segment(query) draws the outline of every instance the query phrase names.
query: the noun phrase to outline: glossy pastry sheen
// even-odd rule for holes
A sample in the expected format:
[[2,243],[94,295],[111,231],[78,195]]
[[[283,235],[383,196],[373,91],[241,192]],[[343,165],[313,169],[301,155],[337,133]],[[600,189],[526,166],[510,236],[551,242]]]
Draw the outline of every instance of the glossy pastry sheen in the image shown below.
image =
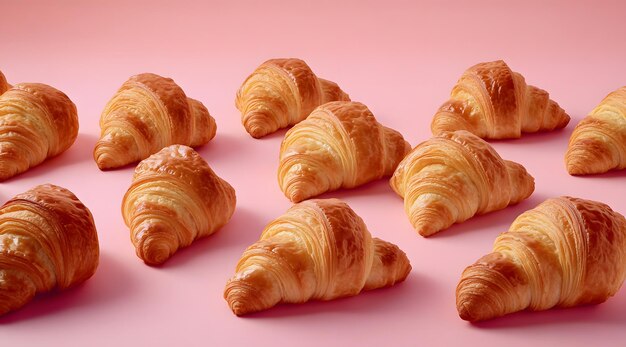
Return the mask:
[[78,134],[78,120],[76,106],[64,93],[48,85],[36,83],[22,83],[10,87],[0,72],[0,90],[9,88],[0,95],[0,182],[5,180],[38,165],[48,158],[56,156],[68,149],[74,142]]
[[432,134],[438,135],[445,131],[466,130],[471,132],[482,138],[491,139],[520,138],[521,134],[542,131],[548,131],[565,127],[571,119],[558,104],[550,99],[547,92],[531,85],[527,85],[523,76],[511,70],[503,60],[491,62],[480,63],[467,69],[452,90],[450,99],[441,106],[435,115],[431,125]]
[[520,164],[502,159],[488,143],[467,131],[448,132],[419,144],[402,160],[391,179],[391,186],[404,200],[405,210],[414,228],[423,236],[429,236],[456,223],[462,222],[476,215],[502,209],[525,199],[531,195],[534,190],[534,180]]
[[272,59],[265,62],[254,71],[245,81],[238,91],[236,98],[236,107],[241,112],[243,125],[248,133],[255,138],[259,138],[304,120],[314,108],[327,102],[336,101],[346,101],[350,100],[348,95],[342,91],[336,83],[317,77],[306,63],[299,59],[292,58],[290,59]]
[[571,136],[565,159],[567,170],[571,175],[580,175],[604,173],[610,170],[626,168],[626,85],[606,96],[596,108],[576,126]]
[[282,191],[292,202],[298,202],[325,192],[343,188],[352,188],[383,177],[391,175],[401,160],[410,150],[410,146],[397,131],[386,127],[377,122],[370,110],[363,103],[338,101],[325,104],[315,109],[306,120],[299,123],[287,132],[281,146],[278,179]]
[[602,303],[618,291],[626,277],[626,219],[603,203],[568,197],[560,197],[546,201],[535,208],[520,215],[513,223],[508,232],[502,234],[496,239],[493,252],[483,257],[464,271],[456,292],[458,313],[462,319],[473,321],[484,320],[527,309],[535,311],[553,308]]
[[149,73],[144,73],[132,77],[125,82],[106,106],[100,118],[101,136],[94,149],[94,159],[101,170],[116,168],[142,160],[165,147],[174,144],[181,144],[195,147],[205,144],[216,135],[216,122],[201,102],[187,97],[184,92],[172,79]]
[[46,184],[34,188],[11,199],[0,208],[0,315],[24,306],[38,293],[56,290],[63,290],[81,283],[93,275],[98,265],[99,253],[98,239],[93,218],[89,210],[70,191],[54,185]]
[[269,224],[263,232],[259,240],[245,251],[237,266],[235,276],[229,280],[225,289],[224,296],[235,315],[242,315],[270,308],[280,303],[301,303],[311,300],[329,300],[358,294],[362,291],[390,286],[405,279],[412,268],[405,254],[395,245],[372,237],[362,219],[345,203],[336,199],[319,200],[313,199],[294,205],[283,215]]
[[135,171],[132,184],[123,198],[122,210],[125,223],[130,228],[132,241],[136,249],[137,254],[145,263],[153,265],[164,263],[180,248],[188,246],[195,240],[212,234],[229,221],[235,209],[236,199],[234,190],[230,184],[217,176],[202,157],[190,147],[179,145],[171,145],[139,163]]

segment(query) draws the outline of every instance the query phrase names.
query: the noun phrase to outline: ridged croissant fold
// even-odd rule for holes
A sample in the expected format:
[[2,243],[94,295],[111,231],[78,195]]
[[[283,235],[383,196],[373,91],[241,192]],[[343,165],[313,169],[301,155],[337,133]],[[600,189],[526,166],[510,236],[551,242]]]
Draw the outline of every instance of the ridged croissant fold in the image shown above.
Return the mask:
[[434,116],[431,126],[432,134],[438,135],[445,131],[466,130],[471,132],[484,139],[496,139],[519,138],[522,133],[530,133],[564,128],[568,123],[570,118],[558,104],[549,98],[549,94],[545,91],[534,86],[527,85],[523,76],[516,72],[512,71],[504,61],[499,60],[492,62],[480,63],[467,69],[453,88],[449,100],[442,105]]
[[306,120],[299,123],[287,132],[281,145],[278,179],[282,191],[291,201],[296,202],[330,191],[342,188],[352,188],[392,174],[400,161],[410,150],[410,144],[404,140],[401,134],[378,123],[369,109],[363,103],[338,101],[325,104],[315,109]]
[[67,150],[74,142],[78,134],[78,120],[76,106],[64,93],[48,85],[36,83],[21,83],[12,87],[6,83],[4,76],[0,73],[0,129],[0,182],[26,171],[30,168],[40,164],[48,158],[54,157]]
[[580,305],[602,303],[618,292],[626,276],[626,219],[603,203],[569,197],[560,197],[547,200],[535,208],[520,215],[513,223],[508,232],[501,234],[495,241],[493,252],[483,257],[464,271],[456,291],[457,307],[460,317],[465,320],[474,321],[486,320],[522,310],[545,310],[555,307],[570,307]]
[[293,125],[305,119],[314,108],[325,103],[333,101],[350,101],[349,96],[341,90],[336,83],[317,77],[306,63],[299,59],[291,58],[289,59],[271,59],[260,65],[244,82],[238,91],[235,103],[242,116],[242,122],[247,132],[254,138],[260,138],[274,132],[279,129]]
[[575,175],[597,174],[616,169],[626,169],[626,85],[607,95],[595,109],[577,125],[571,136],[565,158],[567,170],[570,174]]
[[98,265],[99,249],[97,234],[93,218],[89,210],[69,190],[53,185],[48,184],[38,186],[11,199],[0,208],[0,315],[19,308],[33,299],[36,294],[56,290],[63,290],[82,283],[93,275]]
[[362,291],[390,286],[405,279],[411,269],[408,258],[397,246],[371,236],[362,219],[345,203],[336,199],[317,200],[313,199],[292,206],[285,214],[273,221],[266,227],[258,241],[246,250],[237,265],[236,274],[227,283],[224,296],[236,316],[268,309],[280,303],[301,303],[311,300],[331,300],[337,298],[356,295]]
[[235,191],[229,183],[217,176],[202,157],[190,147],[181,145],[171,145],[139,163],[133,177],[133,183],[123,198],[122,211],[125,223],[130,228],[132,241],[136,249],[137,254],[146,264],[155,265],[165,262],[180,248],[188,246],[195,240],[212,234],[226,224],[234,213],[236,202]]
[[216,122],[201,102],[187,97],[184,92],[172,79],[149,73],[143,73],[132,77],[125,82],[106,106],[100,118],[101,136],[94,149],[94,159],[101,170],[116,168],[145,159],[165,147],[174,144],[180,144],[195,147],[208,143],[216,135]]
[[502,159],[488,143],[467,131],[445,132],[418,145],[399,164],[390,181],[391,186],[396,193],[404,198],[404,207],[411,223],[421,236],[429,236],[449,227],[453,224],[462,222],[476,215],[498,210],[519,202],[530,196],[534,190],[534,180],[520,164]]

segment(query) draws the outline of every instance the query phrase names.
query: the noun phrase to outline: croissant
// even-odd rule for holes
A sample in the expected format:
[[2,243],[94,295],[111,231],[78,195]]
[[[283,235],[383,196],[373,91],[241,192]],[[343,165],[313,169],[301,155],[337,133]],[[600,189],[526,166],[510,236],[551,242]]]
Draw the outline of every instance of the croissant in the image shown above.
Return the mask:
[[603,173],[615,169],[626,169],[626,85],[606,96],[596,108],[576,126],[571,136],[565,158],[567,170],[571,175],[581,175]]
[[391,186],[396,193],[404,198],[404,207],[412,225],[421,236],[429,236],[449,227],[453,224],[462,222],[476,215],[499,210],[528,198],[534,190],[534,180],[521,164],[502,159],[488,143],[469,132],[462,130],[453,132],[445,132],[418,145],[399,164],[390,181]]
[[546,131],[563,128],[569,123],[570,118],[558,104],[549,98],[549,94],[545,91],[536,87],[526,84],[523,76],[516,72],[512,71],[504,61],[500,60],[492,62],[480,63],[467,69],[452,90],[450,99],[441,106],[435,115],[431,125],[432,134],[438,135],[445,131],[466,130],[471,132],[484,139],[496,139],[519,138],[522,132],[527,133]]
[[[56,156],[68,149],[74,142],[78,134],[78,118],[75,104],[62,92],[48,85],[36,83],[19,83],[0,95],[0,181],[4,181],[9,178],[26,171],[30,168],[40,164],[48,158]],[[0,91],[5,87],[9,87],[1,75],[0,80]]]
[[93,218],[89,210],[69,190],[49,184],[38,186],[11,199],[0,208],[0,315],[19,308],[33,299],[36,294],[55,290],[63,290],[84,282],[94,274],[98,265],[99,249],[97,234]]
[[561,197],[547,200],[535,208],[520,215],[513,223],[508,232],[501,234],[495,241],[493,252],[483,257],[464,271],[456,292],[457,308],[461,319],[472,321],[486,320],[526,309],[535,311],[553,308],[602,303],[618,291],[626,277],[626,219],[603,203],[569,197]]
[[283,215],[269,224],[264,230],[259,240],[245,251],[236,268],[236,274],[227,283],[224,296],[235,315],[242,315],[271,308],[279,303],[301,303],[311,300],[331,300],[337,298],[356,295],[362,291],[391,286],[404,280],[412,268],[406,254],[395,245],[371,236],[362,219],[345,203],[336,199],[313,199],[294,205]]
[[132,77],[125,82],[106,106],[100,118],[101,136],[94,149],[94,158],[101,171],[119,167],[142,160],[171,144],[181,144],[195,147],[208,143],[216,135],[216,122],[201,102],[187,97],[184,92],[172,79],[149,73],[143,73]]
[[383,177],[391,175],[401,160],[411,149],[410,144],[404,140],[401,134],[378,123],[369,109],[363,103],[339,101],[325,104],[315,109],[308,118],[295,126],[287,132],[281,146],[278,179],[282,191],[292,202],[298,202],[325,192],[343,188],[352,188]]
[[132,184],[123,198],[122,210],[125,223],[130,228],[131,238],[137,254],[146,264],[155,265],[165,262],[180,248],[189,246],[194,240],[213,234],[229,221],[234,211],[236,202],[235,191],[229,183],[217,176],[202,157],[192,148],[182,145],[171,145],[139,163],[135,170]]
[[331,101],[350,101],[349,97],[336,83],[317,77],[306,63],[299,59],[272,59],[265,62],[256,69],[244,82],[237,93],[235,104],[242,115],[242,122],[247,132],[254,138],[260,138],[274,132],[279,129],[293,125],[305,119],[315,107]]

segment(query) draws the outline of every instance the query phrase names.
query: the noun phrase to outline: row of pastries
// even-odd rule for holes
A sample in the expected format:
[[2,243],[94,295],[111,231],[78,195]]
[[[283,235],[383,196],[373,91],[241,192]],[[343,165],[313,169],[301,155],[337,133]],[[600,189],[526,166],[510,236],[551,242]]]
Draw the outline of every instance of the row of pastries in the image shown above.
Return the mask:
[[[281,144],[278,173],[278,186],[294,205],[283,215],[268,224],[257,241],[244,252],[223,294],[234,314],[241,315],[270,308],[276,304],[335,299],[403,281],[412,269],[406,254],[395,245],[371,236],[362,219],[344,202],[337,199],[314,199],[324,192],[351,188],[389,176],[391,188],[404,199],[405,212],[416,231],[426,237],[480,214],[502,209],[528,198],[535,190],[533,177],[521,164],[503,159],[486,140],[520,137],[524,133],[564,128],[571,118],[544,90],[526,84],[524,78],[501,61],[477,64],[465,71],[431,122],[433,137],[412,148],[398,131],[381,125],[365,104],[354,102],[336,83],[317,77],[305,62],[299,59],[272,59],[260,65],[244,82],[237,93],[235,103],[247,132],[256,139],[290,126]],[[101,135],[94,149],[94,159],[102,171],[138,162],[131,185],[122,200],[122,213],[138,256],[148,265],[159,265],[196,239],[210,235],[228,223],[236,208],[235,189],[212,170],[207,162],[192,148],[207,143],[216,135],[216,122],[202,103],[187,96],[173,80],[153,74],[139,74],[126,81],[106,106],[100,119]],[[626,277],[626,219],[603,203],[566,196],[550,199],[517,217],[508,231],[497,238],[492,251],[465,270],[457,288],[457,308],[461,318],[472,321],[489,319],[525,309],[536,310],[603,302],[618,291]],[[0,210],[0,314],[22,307],[37,293],[71,287],[91,277],[98,265],[98,239],[91,213],[70,191],[47,183],[11,199]],[[0,180],[6,180],[70,148],[78,133],[77,109],[65,94],[47,85],[32,83],[9,84],[0,72]],[[626,86],[608,95],[575,129],[565,155],[569,174],[591,174],[626,168]]]

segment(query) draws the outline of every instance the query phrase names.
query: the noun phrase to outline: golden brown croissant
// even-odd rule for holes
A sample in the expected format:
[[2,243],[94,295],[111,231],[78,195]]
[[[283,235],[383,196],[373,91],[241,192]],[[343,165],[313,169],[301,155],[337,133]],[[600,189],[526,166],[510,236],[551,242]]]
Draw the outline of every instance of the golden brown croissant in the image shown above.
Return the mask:
[[269,224],[264,230],[259,240],[245,251],[237,266],[235,275],[227,283],[224,296],[235,315],[242,315],[271,308],[279,303],[300,303],[312,300],[330,300],[341,297],[357,295],[362,291],[391,286],[404,280],[412,268],[406,254],[395,245],[376,238],[372,238],[363,221],[348,205],[337,199],[313,199],[294,205],[283,215]]
[[30,301],[36,294],[53,290],[63,290],[82,283],[93,275],[98,265],[99,249],[97,234],[93,218],[90,212],[78,199],[75,195],[66,189],[53,185],[47,184],[38,186],[13,198],[2,206],[0,213],[0,315],[19,308]]
[[548,200],[519,216],[513,223],[508,232],[501,234],[495,241],[493,252],[483,257],[464,271],[456,292],[458,313],[462,319],[472,321],[486,320],[521,310],[545,310],[554,307],[567,307],[604,302],[618,291],[626,277],[626,219],[603,203],[569,197],[561,197]]
[[626,85],[606,96],[596,108],[576,126],[571,136],[565,158],[567,170],[571,175],[581,175],[603,173],[615,169],[626,169]]
[[195,147],[208,143],[216,135],[216,122],[201,102],[187,97],[182,89],[171,79],[148,73],[132,76],[125,82],[106,106],[100,118],[101,136],[94,149],[94,158],[101,170],[116,168],[144,159],[165,147],[174,144],[181,144]]
[[242,113],[242,122],[247,132],[255,138],[260,138],[274,132],[279,129],[293,125],[305,119],[314,108],[327,102],[334,101],[350,101],[349,96],[341,90],[336,83],[317,77],[306,63],[299,59],[272,59],[265,62],[254,71],[245,81],[238,91],[235,102],[237,109]]
[[462,222],[476,215],[502,209],[525,199],[531,195],[534,190],[534,180],[520,164],[502,159],[488,143],[469,132],[463,130],[454,132],[445,132],[418,145],[399,164],[390,181],[392,187],[404,200],[405,210],[414,228],[423,236],[428,236],[447,228],[453,224]]
[[410,150],[410,144],[404,140],[401,134],[378,123],[369,109],[363,103],[339,101],[325,104],[315,109],[306,120],[301,122],[288,131],[281,145],[278,179],[282,191],[292,202],[298,202],[325,192],[343,188],[352,188],[383,177],[391,175],[401,160]]
[[467,130],[482,138],[493,139],[520,138],[522,132],[526,133],[542,131],[548,131],[565,127],[571,119],[558,104],[549,98],[549,94],[545,91],[531,85],[527,85],[522,75],[512,71],[503,60],[497,61],[477,64],[466,70],[452,90],[450,99],[441,106],[435,115],[431,125],[432,134],[439,135],[444,131]]
[[180,248],[188,246],[196,239],[213,234],[230,220],[235,208],[236,201],[235,192],[231,185],[216,175],[203,158],[192,148],[182,145],[171,145],[139,163],[134,173],[133,182],[124,197],[122,207],[124,221],[131,231],[131,239],[136,249],[137,255],[147,264],[155,265],[165,262]]
[[38,165],[48,158],[56,156],[68,149],[74,142],[78,134],[78,120],[76,106],[64,93],[48,85],[36,83],[19,83],[0,95],[0,182],[5,180]]

